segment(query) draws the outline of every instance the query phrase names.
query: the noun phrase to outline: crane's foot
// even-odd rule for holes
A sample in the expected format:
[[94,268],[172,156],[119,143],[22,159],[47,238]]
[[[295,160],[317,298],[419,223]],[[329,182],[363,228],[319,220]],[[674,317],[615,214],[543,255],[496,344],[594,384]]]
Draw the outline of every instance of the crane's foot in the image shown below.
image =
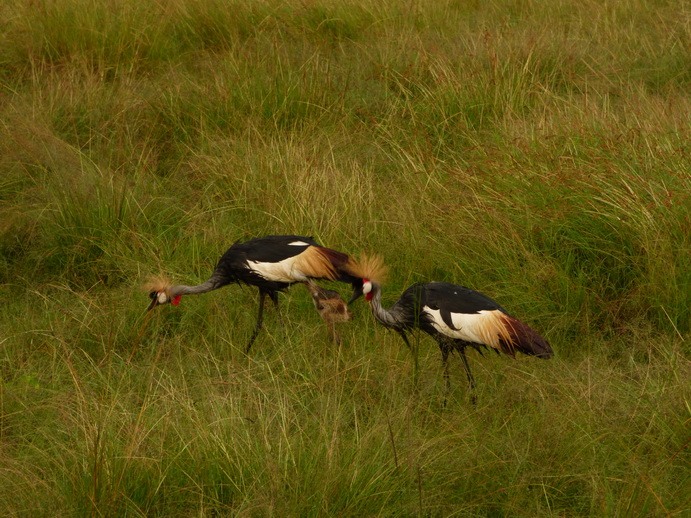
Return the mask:
[[256,329],[253,333],[249,341],[244,350],[245,354],[249,354],[249,352],[259,332],[259,329]]

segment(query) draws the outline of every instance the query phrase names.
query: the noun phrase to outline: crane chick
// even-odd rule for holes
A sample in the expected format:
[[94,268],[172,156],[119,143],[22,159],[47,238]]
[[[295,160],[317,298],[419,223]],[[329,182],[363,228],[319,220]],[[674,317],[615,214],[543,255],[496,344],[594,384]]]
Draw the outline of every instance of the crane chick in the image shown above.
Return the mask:
[[330,337],[335,344],[340,345],[341,341],[340,337],[336,332],[334,323],[339,322],[345,322],[352,319],[353,314],[338,292],[320,287],[310,279],[304,283],[312,297],[316,309],[323,320],[325,321]]

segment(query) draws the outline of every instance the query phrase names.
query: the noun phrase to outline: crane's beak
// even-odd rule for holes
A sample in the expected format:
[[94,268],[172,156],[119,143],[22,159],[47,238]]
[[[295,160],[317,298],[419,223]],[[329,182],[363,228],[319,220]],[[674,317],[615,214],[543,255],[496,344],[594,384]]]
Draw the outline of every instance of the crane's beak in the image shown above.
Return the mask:
[[351,297],[349,301],[348,300],[348,305],[349,305],[359,298],[359,297],[363,295],[363,288],[361,283],[358,287],[356,284],[353,284],[354,289]]
[[151,298],[151,302],[148,307],[147,310],[147,312],[154,308],[157,304],[158,303],[157,299],[157,295],[156,292],[152,292],[149,296]]

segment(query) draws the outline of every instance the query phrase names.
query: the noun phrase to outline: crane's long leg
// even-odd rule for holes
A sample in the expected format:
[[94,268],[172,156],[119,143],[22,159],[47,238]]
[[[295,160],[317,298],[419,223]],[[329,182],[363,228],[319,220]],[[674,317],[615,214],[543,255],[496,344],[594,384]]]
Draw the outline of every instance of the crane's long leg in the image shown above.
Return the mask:
[[442,362],[444,370],[443,374],[445,382],[445,392],[443,404],[444,408],[446,406],[448,394],[450,393],[450,384],[449,367],[448,360],[451,349],[449,346],[449,344],[439,340],[439,345],[441,350],[442,358]]
[[256,326],[245,349],[245,353],[249,353],[250,349],[258,334],[261,329],[263,320],[263,316],[264,304],[266,293],[260,290],[259,297],[259,308],[257,321]]
[[281,314],[279,310],[278,293],[274,291],[268,293],[268,294],[274,305],[277,313],[279,322],[281,326],[283,326],[283,322]]
[[268,293],[268,294],[274,305],[281,330],[282,330],[283,338],[285,341],[287,338],[286,328],[285,326],[282,315],[279,308],[278,293],[279,292],[273,291]]
[[405,344],[408,348],[410,350],[412,350],[412,348],[409,342],[406,334],[405,331],[398,329],[396,329],[397,333],[401,336]]
[[397,333],[401,336],[404,342],[413,356],[414,366],[414,384],[417,388],[418,383],[419,363],[417,346],[413,348],[410,343],[404,330],[400,329],[395,329]]
[[476,404],[477,398],[475,391],[475,382],[470,370],[469,364],[466,355],[465,350],[465,346],[457,343],[456,347],[462,360],[468,381],[470,392],[471,392],[470,397],[472,404]]

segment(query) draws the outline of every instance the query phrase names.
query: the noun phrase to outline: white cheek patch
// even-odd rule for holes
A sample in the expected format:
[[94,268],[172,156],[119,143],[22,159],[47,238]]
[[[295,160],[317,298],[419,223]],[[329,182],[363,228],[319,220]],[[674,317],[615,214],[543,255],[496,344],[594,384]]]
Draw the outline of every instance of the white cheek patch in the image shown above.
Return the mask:
[[165,292],[159,292],[158,295],[158,303],[161,304],[165,304],[167,301],[167,296]]
[[372,285],[371,282],[367,282],[363,284],[363,288],[362,290],[365,295],[370,293],[372,289]]

